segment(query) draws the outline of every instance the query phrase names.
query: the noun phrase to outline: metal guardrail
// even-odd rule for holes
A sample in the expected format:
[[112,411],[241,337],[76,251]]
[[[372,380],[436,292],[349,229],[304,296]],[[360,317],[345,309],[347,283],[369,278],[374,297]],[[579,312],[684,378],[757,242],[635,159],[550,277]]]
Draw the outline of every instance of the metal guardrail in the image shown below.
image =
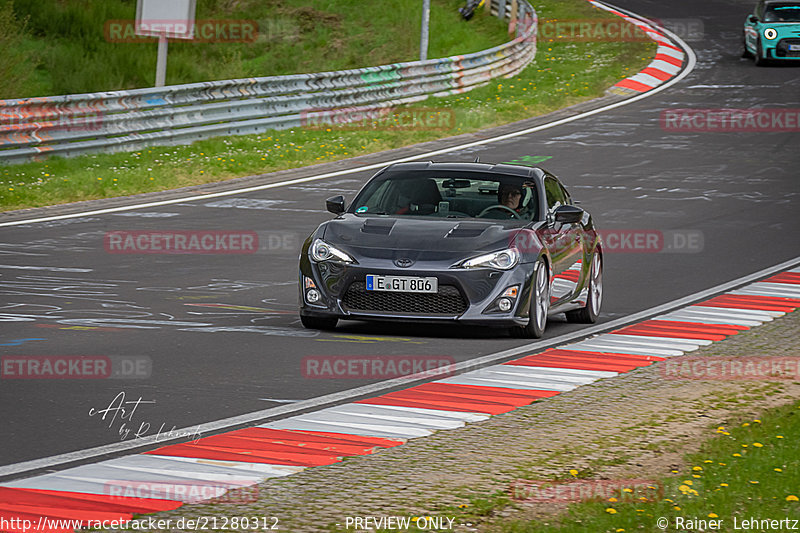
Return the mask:
[[493,78],[513,76],[526,66],[536,55],[537,14],[526,0],[492,0],[488,8],[492,15],[508,19],[515,26],[516,38],[499,46],[468,55],[339,71],[194,83],[164,87],[0,101],[0,162],[14,164],[55,155],[66,157],[89,153],[138,150],[146,146],[185,144],[210,137],[261,133],[273,129],[299,128],[307,120],[316,120],[321,113],[327,118],[339,116],[345,122],[350,115],[367,113],[436,96],[465,92],[485,84]]

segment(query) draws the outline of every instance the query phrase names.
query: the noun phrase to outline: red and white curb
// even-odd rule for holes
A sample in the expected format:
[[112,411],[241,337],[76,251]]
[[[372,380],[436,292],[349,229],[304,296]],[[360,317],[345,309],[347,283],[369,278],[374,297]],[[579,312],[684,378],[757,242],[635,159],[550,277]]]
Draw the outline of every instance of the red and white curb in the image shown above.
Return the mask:
[[[763,324],[800,307],[800,266],[698,303],[672,311],[588,339],[414,387],[257,426],[203,438],[190,443],[168,445],[152,451],[0,484],[0,525],[0,531],[22,533],[24,528],[6,526],[26,520],[38,525],[44,520],[81,520],[88,523],[105,520],[129,520],[134,515],[175,509],[184,504],[222,496],[229,490],[258,484],[269,478],[287,476],[309,467],[334,464],[346,456],[365,455],[440,431],[458,428],[601,379],[610,377],[680,355]],[[58,527],[49,522],[47,532],[71,531],[73,527]]]
[[675,45],[669,37],[652,25],[630,15],[596,1],[588,0],[594,6],[623,18],[643,31],[646,35],[658,44],[654,60],[644,69],[635,75],[622,80],[614,85],[609,91],[613,93],[642,93],[655,88],[676,76],[682,70],[686,55],[683,50]]

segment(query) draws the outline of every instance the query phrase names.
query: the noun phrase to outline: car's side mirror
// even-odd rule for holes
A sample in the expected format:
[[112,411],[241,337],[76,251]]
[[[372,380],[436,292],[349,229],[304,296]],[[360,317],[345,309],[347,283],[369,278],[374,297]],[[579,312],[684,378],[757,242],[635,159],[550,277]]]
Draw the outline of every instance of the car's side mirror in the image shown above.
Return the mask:
[[554,216],[555,222],[566,224],[579,222],[582,219],[584,212],[581,208],[571,205],[562,205],[555,209]]
[[342,195],[338,195],[327,199],[326,202],[326,210],[334,214],[339,215],[345,212],[345,200]]
[[750,15],[748,18],[749,22],[751,23],[755,23],[759,22],[759,20],[757,16],[755,15]]

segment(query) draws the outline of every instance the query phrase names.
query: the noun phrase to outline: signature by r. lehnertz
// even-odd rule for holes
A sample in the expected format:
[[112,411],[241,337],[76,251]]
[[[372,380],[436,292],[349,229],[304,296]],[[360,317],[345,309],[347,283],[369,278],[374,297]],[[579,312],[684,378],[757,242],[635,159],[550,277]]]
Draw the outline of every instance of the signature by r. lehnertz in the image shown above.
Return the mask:
[[156,400],[144,400],[141,396],[135,400],[126,400],[126,393],[121,390],[106,407],[100,409],[93,407],[89,409],[88,414],[91,417],[99,416],[101,421],[108,421],[108,428],[114,428],[116,423],[120,424],[117,429],[121,441],[130,438],[139,439],[154,436],[155,442],[171,440],[176,438],[191,437],[194,442],[202,438],[199,424],[194,428],[178,430],[174,424],[171,429],[165,431],[167,423],[161,423],[156,432],[151,432],[151,423],[144,421],[138,422],[134,420],[138,408],[143,405],[154,405]]

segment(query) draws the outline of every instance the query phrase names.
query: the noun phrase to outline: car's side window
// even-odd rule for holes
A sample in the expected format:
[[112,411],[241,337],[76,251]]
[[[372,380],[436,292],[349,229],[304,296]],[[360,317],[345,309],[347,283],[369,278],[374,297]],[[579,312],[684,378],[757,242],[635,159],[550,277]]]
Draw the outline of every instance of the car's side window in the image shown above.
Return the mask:
[[559,183],[559,186],[565,199],[565,204],[571,205],[572,204],[572,200],[570,195],[566,189],[564,188],[563,184]]
[[546,176],[544,182],[547,205],[548,211],[551,212],[560,205],[565,205],[567,202],[567,196],[565,196],[565,192],[556,179],[550,176]]

